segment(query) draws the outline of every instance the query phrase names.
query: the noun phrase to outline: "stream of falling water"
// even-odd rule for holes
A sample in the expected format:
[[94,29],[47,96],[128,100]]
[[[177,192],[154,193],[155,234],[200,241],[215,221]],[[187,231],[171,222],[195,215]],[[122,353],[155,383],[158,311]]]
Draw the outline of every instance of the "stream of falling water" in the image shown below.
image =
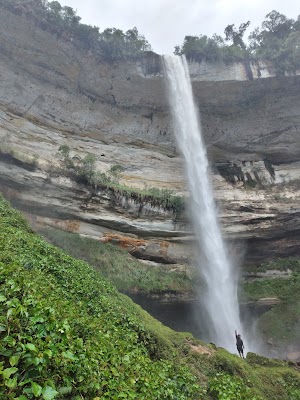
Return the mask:
[[209,171],[205,147],[202,139],[200,119],[194,102],[188,66],[185,57],[173,56],[163,56],[164,71],[168,84],[169,99],[173,116],[177,142],[184,157],[191,197],[191,208],[194,228],[196,233],[198,252],[199,268],[206,284],[206,292],[202,299],[210,320],[208,325],[210,340],[220,346],[224,347],[230,351],[236,352],[234,332],[235,329],[241,330],[237,292],[238,283],[237,274],[228,256],[226,247],[221,235],[211,186],[209,180]]

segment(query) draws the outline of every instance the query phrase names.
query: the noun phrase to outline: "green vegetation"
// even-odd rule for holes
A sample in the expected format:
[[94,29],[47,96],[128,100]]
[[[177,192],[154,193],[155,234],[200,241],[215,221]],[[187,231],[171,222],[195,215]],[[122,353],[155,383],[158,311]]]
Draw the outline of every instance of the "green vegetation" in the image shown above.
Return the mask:
[[276,306],[266,313],[261,316],[259,320],[259,328],[265,338],[270,339],[271,337],[274,347],[280,350],[286,350],[288,345],[298,345],[300,340],[299,324],[300,316],[300,300],[297,299],[293,302],[285,302]]
[[244,284],[244,290],[247,298],[252,300],[256,300],[260,298],[267,297],[278,297],[284,300],[287,300],[291,298],[291,296],[299,294],[300,284],[299,274],[295,274],[290,278],[277,278],[265,279],[257,280],[253,282],[249,282]]
[[225,44],[225,40],[219,35],[214,34],[211,38],[205,35],[195,36],[186,36],[182,45],[180,46],[175,46],[175,51],[173,52],[177,55],[185,55],[188,61],[196,61],[200,62],[204,60],[205,61],[215,62],[222,61],[229,64],[233,62],[242,61],[248,56],[247,50],[245,50],[238,46],[231,45],[229,46]]
[[143,190],[128,187],[119,183],[119,174],[125,169],[120,165],[113,165],[107,175],[96,171],[96,157],[91,154],[87,154],[83,159],[77,155],[72,156],[70,148],[66,145],[61,145],[58,150],[57,157],[60,163],[59,169],[51,168],[51,175],[65,175],[78,182],[87,185],[91,188],[95,189],[99,188],[112,190],[117,195],[121,195],[140,203],[141,207],[147,202],[154,207],[158,206],[174,213],[176,218],[184,211],[184,198],[176,195],[171,190],[165,189],[151,188]]
[[[0,394],[6,395],[5,399],[18,399],[42,398],[46,399],[59,398],[82,398],[93,399],[98,396],[102,398],[171,399],[183,399],[194,398],[198,390],[193,377],[181,364],[179,360],[172,362],[172,343],[147,329],[140,320],[148,318],[144,312],[127,298],[121,295],[105,280],[86,264],[75,260],[45,242],[31,231],[18,213],[9,208],[7,204],[1,200],[0,211],[0,281],[1,289],[0,334],[1,338],[0,351]],[[162,359],[170,352],[169,361]]]
[[239,400],[258,400],[262,398],[255,397],[251,396],[251,390],[244,383],[241,378],[234,378],[227,374],[222,373],[218,373],[209,381],[209,392],[214,398],[222,400],[230,400],[234,399]]
[[[294,396],[299,396],[300,373],[283,361],[271,365],[259,364],[256,359],[248,362],[213,346],[206,346],[186,333],[178,334],[165,327],[115,289],[93,269],[83,262],[74,259],[44,241],[29,228],[25,220],[0,197],[0,397],[8,400],[45,399],[120,399],[204,399],[208,400],[229,398],[232,388],[236,388],[239,396],[242,390],[249,394],[249,399],[291,400],[290,389],[294,390]],[[203,354],[193,351],[193,346],[206,349],[209,354]],[[217,373],[221,373],[220,378],[222,388],[215,379]]]
[[118,179],[119,173],[123,172],[124,171],[124,167],[120,166],[122,165],[116,164],[114,165],[110,168],[109,173],[115,180]]
[[68,6],[63,6],[57,1],[36,0],[31,2],[20,0],[0,0],[0,6],[4,6],[12,12],[18,15],[24,15],[32,20],[38,27],[55,35],[65,41],[71,41],[79,48],[86,51],[91,50],[100,58],[109,62],[130,57],[135,57],[146,51],[151,50],[151,47],[143,35],[140,35],[136,27],[130,29],[124,33],[122,30],[114,28],[108,28],[101,32],[98,27],[80,23],[81,18],[76,15],[76,11],[72,8]]
[[244,35],[246,30],[250,24],[250,21],[242,24],[237,29],[233,24],[226,27],[224,32],[225,38],[215,34],[210,38],[205,35],[195,36],[186,36],[182,45],[175,47],[175,54],[181,55],[185,54],[188,60],[193,60],[200,61],[204,60],[213,62],[220,61],[227,63],[238,62],[236,61],[254,62],[260,60],[270,61],[274,66],[277,75],[283,75],[287,73],[293,74],[300,69],[300,15],[297,20],[289,19],[285,16],[274,10],[267,14],[260,28],[256,28],[249,36],[249,44],[244,39]]
[[173,191],[167,189],[151,188],[143,190],[129,187],[125,185],[120,184],[115,181],[106,181],[106,177],[101,176],[101,180],[95,182],[96,187],[102,187],[107,188],[111,190],[115,193],[131,199],[141,204],[141,206],[148,203],[153,207],[161,207],[168,211],[173,211],[175,218],[180,217],[184,210],[185,202],[184,197],[178,196],[173,193]]
[[299,259],[292,258],[288,259],[280,259],[262,264],[257,270],[264,271],[272,269],[285,270],[289,270],[293,271],[291,277],[285,278],[271,278],[245,282],[243,286],[243,299],[256,300],[260,298],[277,297],[283,302],[275,306],[269,311],[262,315],[259,319],[259,327],[266,339],[271,337],[277,347],[285,347],[289,344],[294,344],[299,343],[300,339],[299,321],[300,319],[300,263]]
[[51,228],[45,228],[40,231],[44,238],[51,243],[61,248],[73,257],[86,261],[96,269],[100,271],[103,276],[111,281],[116,286],[118,290],[125,291],[138,290],[146,293],[151,292],[156,292],[173,291],[178,293],[183,292],[190,292],[193,280],[184,272],[178,272],[170,270],[171,268],[166,265],[162,267],[160,266],[147,265],[130,256],[127,251],[108,243],[104,243],[88,238],[84,238],[77,234],[66,232]]
[[[200,62],[204,60],[213,62],[220,61],[230,63],[238,61],[244,62],[250,78],[251,72],[249,63],[261,60],[269,61],[274,65],[277,76],[287,73],[294,74],[300,67],[300,17],[296,20],[290,19],[274,10],[267,14],[260,28],[256,28],[250,33],[248,41],[244,39],[245,33],[250,24],[250,20],[237,27],[233,24],[227,26],[224,31],[225,37],[214,34],[211,38],[206,35],[192,36],[186,36],[182,45],[175,46],[175,54],[180,55],[185,54],[188,60],[195,60]],[[73,8],[61,5],[58,1],[37,0],[30,2],[23,0],[0,0],[0,6],[4,7],[18,15],[24,15],[41,29],[49,32],[64,41],[71,41],[75,46],[84,51],[92,51],[98,59],[110,62],[139,56],[147,51],[151,51],[151,47],[145,37],[139,33],[136,27],[124,32],[120,29],[114,28],[108,28],[101,32],[97,26],[92,26],[81,23],[81,19]]]
[[38,166],[38,155],[30,156],[27,155],[18,151],[17,151],[11,147],[4,144],[5,145],[0,145],[0,159],[5,161],[5,162],[17,165],[23,167],[24,169],[31,170],[35,170]]
[[297,20],[289,19],[285,16],[274,10],[267,15],[260,29],[256,28],[249,36],[250,42],[249,51],[255,58],[269,60],[274,64],[278,75],[284,75],[285,72],[291,73],[295,73],[300,66],[300,15]]
[[[88,153],[82,158],[78,155],[71,157],[70,153],[70,149],[67,145],[63,145],[59,147],[58,155],[56,155],[60,162],[61,167],[58,171],[60,174],[69,175],[70,178],[74,179],[78,182],[86,184],[96,184],[97,176],[95,173],[96,156],[92,154]],[[109,178],[106,179],[109,180]]]
[[192,362],[208,377],[207,386],[207,393],[205,399],[224,400],[231,400],[235,399],[242,400],[261,400],[266,399],[275,400],[283,398],[291,400],[291,392],[296,396],[300,396],[299,383],[299,372],[287,367],[287,362],[280,360],[271,360],[248,352],[246,361],[242,360],[234,355],[228,353],[223,349],[218,349],[218,351],[208,357],[203,354],[193,355]]
[[[299,258],[291,257],[287,258],[279,258],[272,260],[264,262],[254,267],[250,267],[251,272],[265,272],[269,270],[287,271],[289,270],[295,272],[299,272],[300,274],[300,262]],[[249,270],[249,267],[246,269]]]

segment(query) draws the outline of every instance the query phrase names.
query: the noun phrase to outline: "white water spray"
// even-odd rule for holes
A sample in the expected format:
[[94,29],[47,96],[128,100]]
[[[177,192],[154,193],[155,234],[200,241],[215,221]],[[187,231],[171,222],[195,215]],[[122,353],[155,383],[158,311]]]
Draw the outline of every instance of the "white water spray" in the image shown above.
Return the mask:
[[207,292],[205,296],[205,304],[210,320],[209,329],[211,341],[231,351],[235,351],[235,344],[234,329],[241,330],[237,292],[237,277],[229,258],[223,241],[218,223],[211,186],[208,175],[208,164],[205,147],[202,140],[200,122],[194,102],[188,67],[185,57],[171,56],[163,56],[164,68],[168,83],[169,95],[175,126],[175,130],[177,141],[184,156],[186,164],[186,168],[191,195],[191,205],[194,227],[196,232],[199,255],[202,259],[199,266],[207,286]]

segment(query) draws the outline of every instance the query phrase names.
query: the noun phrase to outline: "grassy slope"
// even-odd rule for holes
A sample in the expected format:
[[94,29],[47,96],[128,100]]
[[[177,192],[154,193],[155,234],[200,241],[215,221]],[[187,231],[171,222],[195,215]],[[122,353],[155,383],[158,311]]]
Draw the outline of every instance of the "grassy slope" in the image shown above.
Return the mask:
[[[54,399],[119,399],[180,399],[221,398],[216,387],[220,381],[222,391],[229,391],[233,384],[238,386],[241,394],[235,399],[252,399],[258,396],[263,399],[282,400],[293,399],[287,392],[293,387],[300,386],[300,373],[283,362],[275,362],[250,354],[246,362],[220,349],[214,351],[210,347],[211,355],[195,353],[190,346],[201,344],[188,334],[178,334],[160,324],[125,296],[121,295],[103,278],[84,262],[73,259],[43,240],[29,229],[22,217],[5,202],[0,198],[0,322],[0,398],[25,400],[33,398]],[[195,378],[202,387],[209,381],[211,386],[210,395],[195,385]],[[216,383],[212,381],[217,372],[226,373],[217,377]]]
[[[276,347],[286,348],[287,344],[297,344],[299,347],[300,339],[300,331],[299,327],[300,321],[300,261],[296,259],[292,260],[286,260],[285,265],[289,265],[289,269],[293,270],[293,274],[288,278],[282,278],[264,279],[246,283],[243,288],[245,298],[252,300],[256,300],[260,298],[269,297],[277,297],[283,301],[264,314],[259,319],[259,328],[266,338],[272,338]],[[279,260],[268,264],[269,269],[280,269]]]
[[94,239],[84,238],[79,235],[52,228],[45,228],[40,231],[45,239],[56,246],[60,247],[71,256],[85,261],[97,269],[101,274],[112,282],[116,286],[118,290],[125,291],[136,289],[143,292],[175,291],[179,293],[184,292],[190,292],[193,279],[184,272],[178,271],[172,271],[173,267],[165,266],[164,267],[145,264],[131,256],[127,251],[108,243],[102,243]]
[[[198,274],[181,271],[171,271],[169,266],[157,267],[146,265],[130,256],[128,252],[110,244],[103,244],[98,241],[81,237],[77,234],[65,232],[57,229],[49,228],[42,231],[43,236],[51,243],[62,248],[73,257],[86,261],[100,271],[102,275],[111,281],[119,290],[124,291],[136,289],[143,292],[154,292],[173,291],[179,293],[189,293],[193,291],[193,285],[200,285]],[[289,343],[300,343],[300,331],[299,327],[300,315],[300,260],[293,258],[289,259],[279,259],[251,268],[251,272],[263,272],[274,269],[279,270],[293,270],[293,277],[286,279],[262,279],[258,281],[248,282],[242,286],[242,297],[243,301],[256,300],[265,297],[279,297],[283,302],[259,318],[260,330],[267,339],[272,338],[276,347],[281,346],[284,350]]]

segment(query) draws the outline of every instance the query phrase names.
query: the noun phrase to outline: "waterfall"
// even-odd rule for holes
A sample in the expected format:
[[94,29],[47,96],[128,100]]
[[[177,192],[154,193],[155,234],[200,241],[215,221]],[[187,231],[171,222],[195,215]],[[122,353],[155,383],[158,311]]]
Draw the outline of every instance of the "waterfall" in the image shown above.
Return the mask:
[[209,319],[209,340],[231,351],[236,351],[234,329],[241,330],[237,292],[238,281],[237,275],[229,258],[226,247],[221,235],[214,201],[212,188],[210,184],[208,163],[205,148],[201,134],[201,124],[194,101],[188,67],[185,57],[171,56],[163,56],[164,72],[167,79],[169,99],[173,116],[177,142],[185,160],[186,170],[191,196],[191,206],[192,218],[197,240],[198,258],[198,266],[206,285],[206,292],[203,300]]

